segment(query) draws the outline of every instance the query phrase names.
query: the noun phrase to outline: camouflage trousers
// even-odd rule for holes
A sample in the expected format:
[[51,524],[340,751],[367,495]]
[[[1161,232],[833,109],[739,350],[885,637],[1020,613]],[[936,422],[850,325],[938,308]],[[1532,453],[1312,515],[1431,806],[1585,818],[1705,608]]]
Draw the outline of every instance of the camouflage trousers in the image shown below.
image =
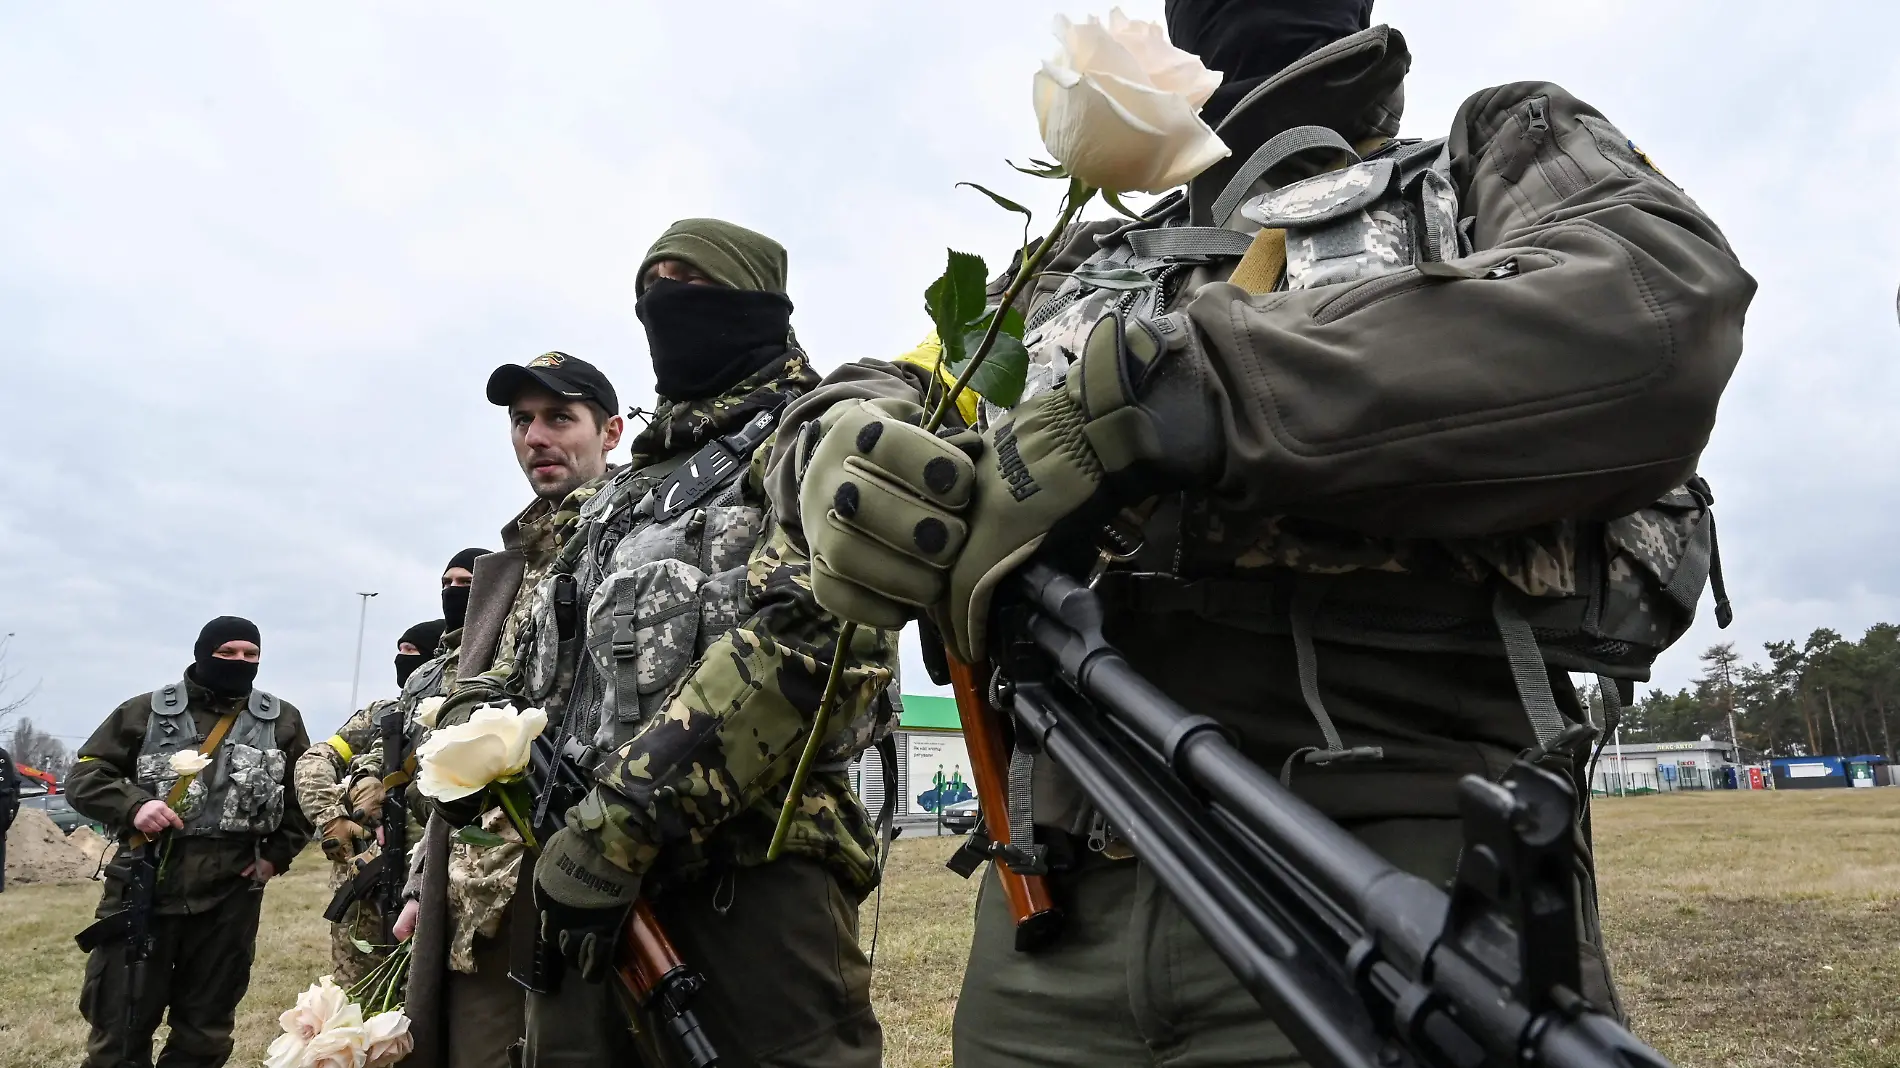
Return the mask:
[[[330,925],[332,956],[331,974],[338,985],[347,988],[367,975],[388,956],[389,947],[382,944],[386,941],[380,913],[367,902],[360,901],[351,905],[343,920]],[[346,866],[332,864],[331,886],[333,891],[344,884],[348,879]]]

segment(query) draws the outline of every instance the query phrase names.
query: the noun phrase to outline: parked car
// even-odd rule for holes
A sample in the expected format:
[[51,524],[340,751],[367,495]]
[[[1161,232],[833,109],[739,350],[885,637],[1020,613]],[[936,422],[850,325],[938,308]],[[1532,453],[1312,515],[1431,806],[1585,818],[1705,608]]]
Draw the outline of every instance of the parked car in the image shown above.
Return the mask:
[[975,827],[979,813],[979,804],[977,799],[972,798],[949,805],[941,811],[941,823],[944,828],[958,834],[970,833]]
[[66,794],[60,793],[50,794],[41,789],[23,791],[20,800],[20,808],[34,807],[45,811],[62,833],[69,833],[81,825],[88,825],[101,834],[105,832],[104,826],[81,814],[72,807]]

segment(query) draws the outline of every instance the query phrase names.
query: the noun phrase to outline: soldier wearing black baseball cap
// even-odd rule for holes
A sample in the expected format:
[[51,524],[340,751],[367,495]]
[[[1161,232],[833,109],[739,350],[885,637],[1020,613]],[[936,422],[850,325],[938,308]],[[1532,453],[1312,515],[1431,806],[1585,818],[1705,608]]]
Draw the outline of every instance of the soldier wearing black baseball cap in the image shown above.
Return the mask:
[[522,365],[504,364],[492,373],[485,388],[488,401],[509,409],[512,442],[520,464],[540,500],[557,503],[578,488],[604,475],[608,468],[606,457],[618,444],[624,428],[615,390],[607,378],[593,364],[561,352],[546,352]]
[[606,415],[617,412],[617,395],[609,380],[591,363],[558,351],[550,351],[536,357],[525,365],[503,364],[492,373],[486,387],[486,398],[495,405],[508,406],[527,388],[540,388],[569,400],[586,400],[597,404]]

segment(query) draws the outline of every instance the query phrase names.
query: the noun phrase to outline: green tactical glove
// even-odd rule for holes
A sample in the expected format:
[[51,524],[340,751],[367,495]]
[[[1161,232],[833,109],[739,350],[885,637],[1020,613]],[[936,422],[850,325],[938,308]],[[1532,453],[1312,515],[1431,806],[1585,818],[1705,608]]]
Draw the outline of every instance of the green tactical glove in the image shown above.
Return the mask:
[[534,894],[540,917],[540,937],[556,946],[568,964],[576,968],[585,982],[600,982],[614,965],[614,952],[629,909],[638,897],[640,878],[606,860],[578,831],[566,827],[549,838],[534,869]]
[[915,407],[886,400],[840,404],[819,421],[816,442],[802,448],[800,512],[812,555],[814,596],[832,614],[867,625],[892,628],[927,609],[965,662],[981,659],[990,600],[998,583],[1053,535],[1058,544],[1077,534],[1088,539],[1118,505],[1167,489],[1201,486],[1214,474],[1220,430],[1205,367],[1190,350],[1186,320],[1130,321],[1115,312],[1098,321],[1064,384],[1025,401],[981,438],[980,459],[971,461],[969,442],[941,440],[914,425]]

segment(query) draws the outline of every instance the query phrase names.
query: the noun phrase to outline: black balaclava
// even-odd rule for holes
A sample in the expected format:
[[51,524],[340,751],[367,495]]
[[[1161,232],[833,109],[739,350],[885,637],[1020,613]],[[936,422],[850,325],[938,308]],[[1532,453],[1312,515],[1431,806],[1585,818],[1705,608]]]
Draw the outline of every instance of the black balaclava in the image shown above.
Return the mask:
[[1215,126],[1254,88],[1296,60],[1370,25],[1373,0],[1166,0],[1165,18],[1171,43],[1198,56],[1209,69],[1223,72],[1223,83],[1202,108],[1202,119]]
[[413,672],[433,657],[434,652],[440,643],[445,627],[445,620],[436,620],[415,624],[400,635],[398,645],[411,644],[421,651],[414,654],[399,652],[395,655],[394,661],[398,686],[402,686]]
[[716,396],[787,352],[793,303],[780,293],[658,279],[647,286],[636,301],[636,314],[645,327],[656,378],[655,393],[668,400],[693,400]]
[[[463,625],[471,591],[471,586],[446,586],[440,591],[446,631],[460,630]],[[476,558],[488,554],[489,550],[478,548],[467,548],[456,554],[444,568],[444,572],[456,568],[464,568],[472,572]]]
[[194,680],[220,696],[243,696],[251,691],[259,666],[254,662],[219,658],[213,655],[224,643],[238,639],[261,645],[260,633],[255,624],[241,617],[220,616],[207,623],[202,630],[194,646],[194,661],[191,672]]

